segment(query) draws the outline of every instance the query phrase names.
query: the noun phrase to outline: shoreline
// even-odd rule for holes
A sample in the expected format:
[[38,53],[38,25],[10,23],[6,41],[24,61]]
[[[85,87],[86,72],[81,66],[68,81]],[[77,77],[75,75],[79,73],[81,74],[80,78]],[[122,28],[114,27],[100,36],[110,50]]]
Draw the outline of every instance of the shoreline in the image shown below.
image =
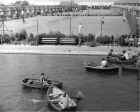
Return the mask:
[[131,49],[132,53],[135,55],[139,52],[139,48],[133,47],[119,47],[121,46],[117,47],[113,46],[114,47],[110,46],[105,46],[91,47],[83,45],[79,47],[79,46],[60,45],[42,45],[38,46],[22,45],[0,45],[0,54],[27,54],[44,55],[77,55],[94,56],[94,55],[97,56],[99,55],[106,56],[110,50],[111,49],[113,49],[115,54],[119,54],[122,53],[123,50],[126,50]]

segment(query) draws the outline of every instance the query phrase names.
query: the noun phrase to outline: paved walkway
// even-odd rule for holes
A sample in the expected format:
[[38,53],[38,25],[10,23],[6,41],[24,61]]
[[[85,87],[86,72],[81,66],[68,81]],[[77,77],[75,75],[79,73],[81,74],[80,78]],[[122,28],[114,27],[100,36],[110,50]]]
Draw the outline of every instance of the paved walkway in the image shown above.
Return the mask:
[[18,54],[18,53],[25,54],[38,54],[55,55],[107,55],[110,49],[113,49],[115,54],[122,53],[123,50],[128,50],[130,48],[131,48],[131,49],[133,53],[133,54],[137,54],[139,52],[139,48],[134,47],[114,47],[102,46],[96,47],[80,46],[82,47],[77,46],[73,46],[61,45],[63,46],[58,45],[54,46],[56,45],[51,45],[37,46],[21,45],[0,45],[0,53],[7,53],[5,54],[9,53]]

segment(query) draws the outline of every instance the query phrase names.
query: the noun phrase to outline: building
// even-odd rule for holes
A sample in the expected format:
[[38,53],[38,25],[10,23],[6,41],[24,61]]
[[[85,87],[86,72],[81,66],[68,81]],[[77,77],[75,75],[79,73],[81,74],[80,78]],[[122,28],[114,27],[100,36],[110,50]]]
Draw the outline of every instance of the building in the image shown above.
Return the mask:
[[140,1],[138,0],[121,0],[116,2],[115,2],[113,7],[116,9],[120,10],[121,12],[128,11],[129,11],[133,14],[138,17],[140,17]]

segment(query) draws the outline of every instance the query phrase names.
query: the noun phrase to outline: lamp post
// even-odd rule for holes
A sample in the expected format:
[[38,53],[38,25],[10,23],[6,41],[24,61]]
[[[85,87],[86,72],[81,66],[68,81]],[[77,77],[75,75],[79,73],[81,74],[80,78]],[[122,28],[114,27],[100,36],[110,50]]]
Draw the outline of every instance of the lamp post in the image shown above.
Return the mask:
[[72,17],[70,17],[70,38],[71,36],[71,23]]
[[38,23],[38,18],[37,21],[37,34],[39,35]]
[[101,20],[101,38],[102,36],[102,27],[104,23],[104,17],[102,17]]
[[[71,36],[71,27],[72,17],[70,15],[70,38]],[[70,10],[72,10],[72,0],[71,1],[71,6]]]
[[38,19],[33,19],[36,20],[37,33],[36,42],[36,46],[38,44],[38,40],[39,32],[38,23]]

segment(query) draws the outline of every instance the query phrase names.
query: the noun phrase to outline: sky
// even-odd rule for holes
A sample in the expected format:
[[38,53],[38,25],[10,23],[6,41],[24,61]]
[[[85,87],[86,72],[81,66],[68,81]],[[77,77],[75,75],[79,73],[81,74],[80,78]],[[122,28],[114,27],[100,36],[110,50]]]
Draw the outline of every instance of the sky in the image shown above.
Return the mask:
[[[71,1],[69,0],[25,0],[28,1],[30,4],[41,5],[48,3],[53,3],[51,4],[55,3],[56,4],[60,2],[61,1]],[[73,1],[77,3],[82,2],[110,2],[119,1],[117,0],[75,0]],[[22,0],[0,0],[0,3],[2,3],[6,5],[11,3],[15,3],[17,1],[24,1]]]

